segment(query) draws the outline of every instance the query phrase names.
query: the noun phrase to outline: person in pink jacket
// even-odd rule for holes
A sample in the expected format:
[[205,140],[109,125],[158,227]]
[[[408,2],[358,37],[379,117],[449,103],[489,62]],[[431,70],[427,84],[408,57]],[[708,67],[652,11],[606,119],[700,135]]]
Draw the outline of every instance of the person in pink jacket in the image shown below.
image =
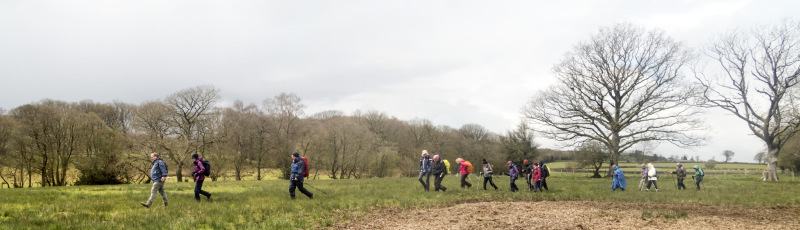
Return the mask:
[[461,158],[458,158],[457,157],[456,162],[459,166],[459,171],[461,175],[461,188],[463,188],[466,186],[467,189],[471,188],[471,183],[467,182],[467,177],[469,174],[467,171],[467,166],[465,161]]
[[203,158],[200,158],[198,154],[196,153],[192,155],[194,167],[192,174],[195,182],[196,182],[194,190],[195,199],[199,202],[201,201],[200,196],[201,194],[207,197],[210,200],[211,194],[207,192],[202,190],[202,187],[205,177],[204,173],[206,172],[206,168],[204,166],[202,162]]
[[532,178],[533,182],[532,182],[534,187],[533,190],[534,192],[541,191],[541,169],[537,161],[534,164],[534,167],[532,171]]

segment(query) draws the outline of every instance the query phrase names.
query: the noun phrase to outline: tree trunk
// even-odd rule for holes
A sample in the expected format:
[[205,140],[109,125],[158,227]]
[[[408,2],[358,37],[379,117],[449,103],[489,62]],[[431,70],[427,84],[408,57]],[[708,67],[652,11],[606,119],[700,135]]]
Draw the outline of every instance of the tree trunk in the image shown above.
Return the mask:
[[770,147],[768,151],[767,166],[767,171],[765,177],[762,179],[765,181],[777,181],[779,180],[777,172],[778,155],[777,157],[778,150],[771,147]]
[[176,177],[178,182],[183,182],[182,179],[182,164],[178,164],[178,168],[176,172]]

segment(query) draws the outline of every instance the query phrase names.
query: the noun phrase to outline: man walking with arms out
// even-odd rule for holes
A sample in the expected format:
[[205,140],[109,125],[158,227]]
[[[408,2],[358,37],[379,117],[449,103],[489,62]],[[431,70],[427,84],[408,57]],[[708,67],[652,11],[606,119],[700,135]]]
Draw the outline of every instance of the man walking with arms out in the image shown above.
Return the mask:
[[161,194],[164,205],[166,207],[168,203],[166,194],[164,190],[164,184],[168,173],[166,163],[160,158],[158,153],[151,153],[149,158],[153,161],[151,171],[151,179],[153,183],[151,190],[151,195],[146,203],[141,203],[144,207],[149,208],[156,197],[157,192]]

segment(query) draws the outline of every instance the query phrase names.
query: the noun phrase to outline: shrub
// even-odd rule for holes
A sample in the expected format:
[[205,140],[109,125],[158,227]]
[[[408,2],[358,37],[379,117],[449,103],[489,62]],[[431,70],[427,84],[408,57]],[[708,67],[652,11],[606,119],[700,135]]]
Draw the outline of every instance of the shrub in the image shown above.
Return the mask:
[[705,165],[707,169],[714,169],[717,164],[717,162],[715,160],[711,159],[712,160],[708,160]]

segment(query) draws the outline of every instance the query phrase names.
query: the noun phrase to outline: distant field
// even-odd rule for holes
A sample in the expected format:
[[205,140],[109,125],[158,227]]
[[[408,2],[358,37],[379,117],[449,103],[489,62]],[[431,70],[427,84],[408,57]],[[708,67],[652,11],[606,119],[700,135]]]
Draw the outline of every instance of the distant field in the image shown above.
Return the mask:
[[[638,182],[637,175],[628,175],[628,192],[610,192],[610,178],[591,179],[579,174],[555,172],[548,182],[551,189],[549,193],[509,192],[508,177],[497,176],[495,183],[500,187],[500,191],[482,191],[475,176],[469,177],[475,186],[469,190],[458,188],[458,178],[451,176],[446,177],[443,184],[450,189],[445,193],[423,192],[417,178],[393,178],[377,179],[308,181],[312,185],[329,193],[325,195],[312,187],[306,187],[315,194],[315,200],[310,200],[301,195],[295,202],[288,199],[288,181],[277,180],[263,181],[228,181],[206,182],[205,189],[213,193],[213,200],[197,203],[193,200],[192,183],[167,183],[166,187],[170,203],[168,208],[161,207],[160,197],[152,208],[146,209],[138,205],[149,197],[150,185],[80,186],[13,189],[0,189],[0,229],[37,228],[61,228],[80,229],[93,228],[116,229],[153,229],[170,228],[183,229],[206,228],[247,229],[251,228],[276,229],[319,228],[360,217],[379,209],[389,208],[406,209],[414,207],[422,208],[452,206],[460,203],[476,201],[611,201],[679,204],[689,202],[711,205],[738,206],[757,206],[800,205],[800,198],[795,194],[800,188],[800,183],[787,181],[775,182],[760,182],[757,176],[710,176],[705,179],[703,191],[676,191],[671,177],[663,177],[659,181],[661,193],[633,191]],[[516,180],[520,187],[526,187],[524,180]],[[691,180],[687,180],[687,187],[693,187]]]

